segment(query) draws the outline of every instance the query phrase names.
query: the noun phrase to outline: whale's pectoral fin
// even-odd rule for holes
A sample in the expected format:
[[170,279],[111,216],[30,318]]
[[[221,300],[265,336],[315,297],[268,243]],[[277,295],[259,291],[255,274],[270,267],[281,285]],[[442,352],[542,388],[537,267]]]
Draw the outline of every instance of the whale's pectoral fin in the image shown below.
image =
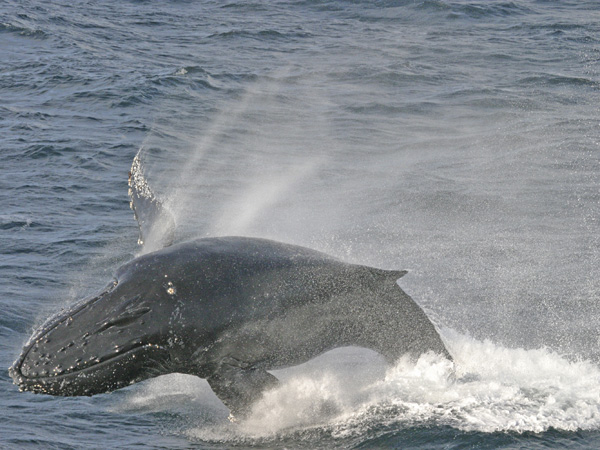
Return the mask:
[[173,216],[151,190],[143,173],[141,158],[141,149],[134,158],[129,176],[129,195],[131,200],[130,205],[134,212],[135,219],[137,220],[139,228],[139,236],[138,243],[145,246],[145,251],[153,251],[171,245],[174,239],[175,223]]
[[277,378],[262,369],[248,368],[241,368],[233,365],[223,364],[211,375],[207,379],[210,386],[219,399],[229,408],[232,414],[237,417],[243,417],[248,414],[252,404],[262,396],[263,392],[278,385],[279,382]]

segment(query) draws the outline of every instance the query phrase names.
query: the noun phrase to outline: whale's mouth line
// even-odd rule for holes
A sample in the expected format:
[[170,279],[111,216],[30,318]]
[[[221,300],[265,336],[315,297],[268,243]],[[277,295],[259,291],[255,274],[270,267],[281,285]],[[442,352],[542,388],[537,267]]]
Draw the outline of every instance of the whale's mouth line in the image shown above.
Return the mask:
[[22,367],[22,360],[12,366],[9,370],[15,384],[22,388],[26,388],[39,383],[60,382],[65,380],[92,372],[112,363],[116,360],[121,360],[130,356],[135,359],[135,353],[143,349],[150,348],[162,349],[162,347],[154,344],[137,342],[129,346],[120,348],[118,352],[114,352],[104,356],[95,358],[91,364],[79,367],[70,368],[61,373],[55,372],[51,372],[46,375],[30,377],[23,374],[21,369]]

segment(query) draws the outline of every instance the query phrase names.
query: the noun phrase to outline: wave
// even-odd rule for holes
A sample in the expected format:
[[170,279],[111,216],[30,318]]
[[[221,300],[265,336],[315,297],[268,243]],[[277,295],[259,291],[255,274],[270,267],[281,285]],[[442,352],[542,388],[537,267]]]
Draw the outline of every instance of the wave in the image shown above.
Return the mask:
[[44,39],[48,38],[48,34],[41,29],[29,27],[25,25],[20,24],[8,23],[0,23],[0,32],[6,32],[16,34],[20,36],[29,37],[36,39]]
[[473,18],[478,19],[486,17],[505,17],[529,14],[533,11],[525,5],[514,2],[480,2],[482,3],[460,4],[454,6],[450,18],[456,18],[463,15],[469,18]]
[[254,31],[240,30],[230,30],[228,31],[215,33],[208,36],[208,38],[220,38],[225,39],[244,38],[253,39],[261,41],[283,40],[301,38],[306,38],[312,36],[310,33],[301,31],[293,32],[280,32],[276,30],[269,29],[267,30]]
[[14,214],[0,214],[0,230],[7,230],[17,228],[21,230],[32,227],[40,226],[41,224],[35,221],[31,217],[24,215]]
[[539,74],[539,75],[527,77],[519,80],[519,84],[535,86],[577,86],[597,88],[599,83],[593,79],[575,76],[570,76],[551,74]]

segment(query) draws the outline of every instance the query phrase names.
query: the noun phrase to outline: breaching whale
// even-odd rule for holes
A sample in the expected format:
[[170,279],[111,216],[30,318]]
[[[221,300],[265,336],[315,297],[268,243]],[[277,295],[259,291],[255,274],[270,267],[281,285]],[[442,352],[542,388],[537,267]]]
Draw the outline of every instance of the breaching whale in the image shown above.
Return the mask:
[[[452,359],[434,326],[422,310],[395,282],[407,272],[392,271],[345,263],[318,251],[264,239],[245,237],[209,237],[172,245],[139,257],[120,267],[107,287],[97,295],[82,301],[58,314],[35,332],[9,371],[14,381],[22,390],[61,396],[91,395],[112,391],[148,378],[174,372],[193,374],[206,379],[215,393],[234,415],[244,415],[265,390],[277,385],[277,380],[268,370],[301,364],[335,347],[360,346],[377,351],[392,363],[405,354],[416,356],[431,351]],[[150,190],[143,176],[138,154],[130,172],[130,194],[134,211],[140,227],[140,242],[147,236],[156,220],[173,225],[165,209]]]

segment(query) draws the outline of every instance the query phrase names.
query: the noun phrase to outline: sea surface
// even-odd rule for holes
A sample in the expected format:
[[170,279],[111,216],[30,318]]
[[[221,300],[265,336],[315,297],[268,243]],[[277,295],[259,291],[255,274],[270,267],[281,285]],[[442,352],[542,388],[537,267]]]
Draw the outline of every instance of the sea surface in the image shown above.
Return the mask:
[[[600,5],[599,1],[495,0],[300,1],[0,0],[0,449],[225,449],[229,448],[600,449]],[[95,397],[58,398],[19,392],[6,371],[30,335],[48,316],[106,285],[116,267],[139,254],[138,233],[127,195],[127,173],[140,148],[149,184],[175,215],[178,241],[200,236],[229,235],[261,236],[318,249],[350,262],[410,272],[398,282],[423,308],[439,328],[456,366],[430,355],[387,368],[376,353],[354,348],[339,349],[298,367],[276,372],[283,384],[258,402],[248,420],[233,425],[226,420],[228,412],[201,378],[172,374]]]

